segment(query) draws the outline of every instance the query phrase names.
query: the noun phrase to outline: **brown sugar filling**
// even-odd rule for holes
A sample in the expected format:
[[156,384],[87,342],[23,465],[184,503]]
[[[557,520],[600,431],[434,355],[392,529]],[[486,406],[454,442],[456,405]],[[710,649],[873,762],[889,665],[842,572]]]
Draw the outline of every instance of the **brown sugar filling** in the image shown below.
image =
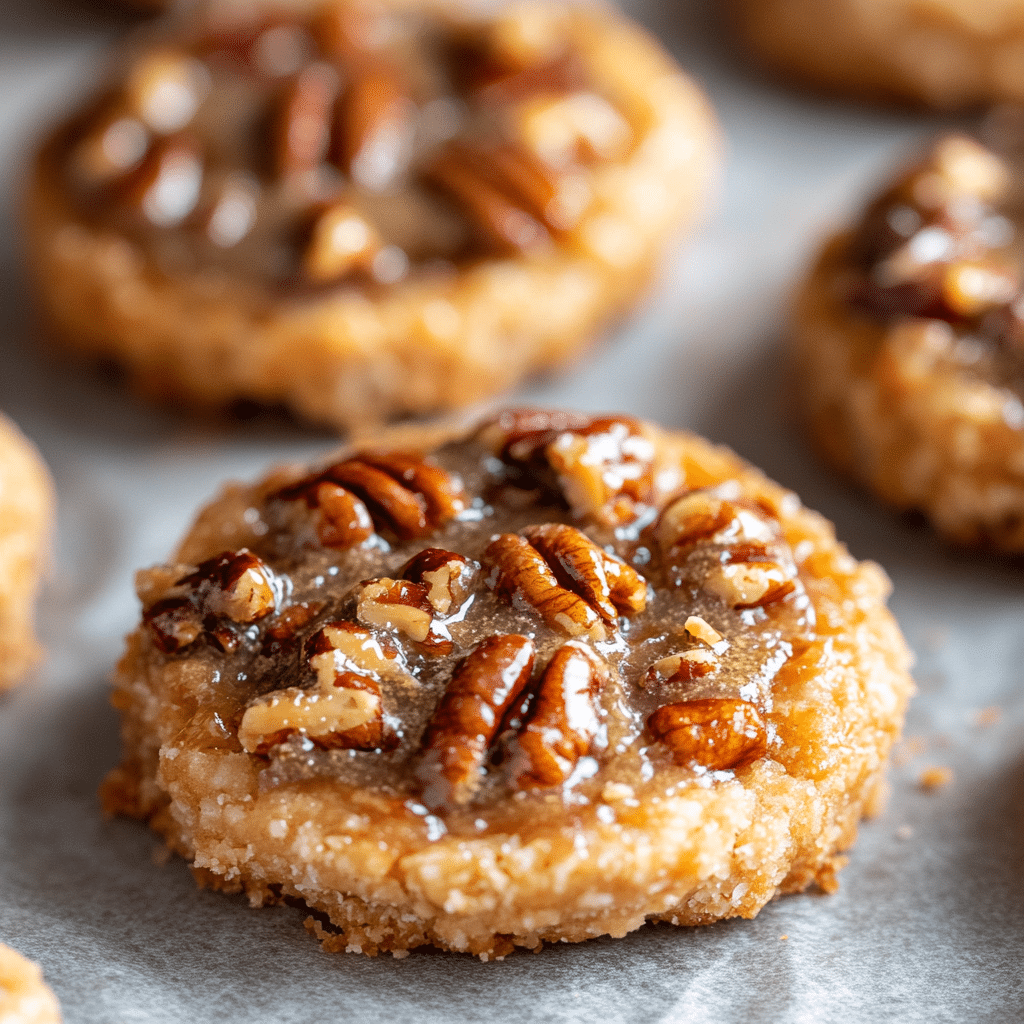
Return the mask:
[[325,777],[403,802],[413,813],[474,822],[478,830],[518,816],[521,801],[563,807],[597,800],[606,786],[640,787],[661,774],[675,783],[719,779],[775,749],[780,740],[767,720],[778,670],[817,638],[813,611],[772,507],[744,498],[735,484],[678,492],[661,478],[641,425],[624,417],[589,418],[527,411],[509,412],[430,456],[360,453],[302,477],[268,484],[246,515],[255,540],[246,550],[225,552],[197,566],[162,567],[140,574],[146,654],[156,664],[183,661],[181,706],[196,708],[183,732],[197,749],[247,751],[258,764],[261,789]]
[[346,285],[379,289],[416,274],[444,274],[467,262],[565,244],[590,203],[589,175],[596,165],[628,155],[636,132],[612,97],[606,96],[552,14],[499,17],[489,22],[457,23],[437,15],[334,4],[303,18],[279,18],[227,28],[209,27],[136,54],[121,84],[105,93],[69,128],[62,143],[65,181],[84,217],[132,238],[158,268],[169,274],[211,269],[297,293]]

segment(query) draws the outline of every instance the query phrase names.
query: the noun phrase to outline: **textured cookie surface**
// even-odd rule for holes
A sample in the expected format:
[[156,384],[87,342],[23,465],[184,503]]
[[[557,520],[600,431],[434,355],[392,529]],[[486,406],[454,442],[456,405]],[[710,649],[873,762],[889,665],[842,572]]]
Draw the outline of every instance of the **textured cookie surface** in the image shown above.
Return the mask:
[[285,405],[306,418],[344,427],[392,415],[464,406],[569,359],[629,307],[648,281],[667,240],[701,211],[716,152],[716,132],[705,99],[648,35],[606,9],[519,4],[493,20],[472,20],[441,5],[394,2],[380,5],[336,4],[304,14],[257,14],[246,4],[179,37],[158,39],[126,55],[123,76],[48,141],[38,160],[27,203],[29,248],[38,294],[58,338],[86,354],[123,363],[137,388],[151,395],[214,408],[240,400]]
[[440,444],[417,435],[350,452],[314,470],[283,470],[254,485],[230,487],[202,512],[171,563],[138,574],[143,619],[119,667],[114,703],[123,713],[124,762],[105,783],[106,808],[146,818],[192,865],[201,884],[248,893],[254,904],[287,899],[314,911],[307,924],[331,950],[400,951],[425,943],[490,957],[549,941],[624,934],[651,919],[691,924],[756,913],[772,896],[817,882],[828,889],[862,815],[871,811],[910,688],[907,648],[884,604],[889,584],[877,566],[852,560],[825,521],[727,451],[631,419],[519,410]]
[[1024,323],[1021,319],[1021,272],[1019,188],[1015,166],[964,137],[952,136],[938,141],[928,154],[872,202],[857,229],[830,241],[797,298],[791,332],[799,395],[814,441],[829,460],[897,508],[922,510],[942,534],[958,543],[987,545],[1010,552],[1024,551]]
[[745,42],[769,67],[799,82],[867,99],[909,101],[945,110],[998,102],[1024,101],[1024,74],[1020,58],[1024,41],[1024,2],[1020,0],[730,0],[734,21]]
[[33,633],[33,609],[42,569],[48,553],[49,537],[53,514],[53,493],[49,476],[37,452],[10,420],[0,414],[0,691],[12,685],[39,659],[41,651]]
[[8,946],[0,942],[0,1023],[5,1024],[59,1024],[61,1016],[57,1000],[44,981],[39,967]]

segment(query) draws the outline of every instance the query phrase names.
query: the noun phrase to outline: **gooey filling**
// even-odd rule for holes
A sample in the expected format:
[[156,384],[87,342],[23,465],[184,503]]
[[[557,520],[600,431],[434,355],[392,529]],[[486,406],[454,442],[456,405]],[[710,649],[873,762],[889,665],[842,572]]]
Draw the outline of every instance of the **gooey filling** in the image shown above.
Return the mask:
[[125,78],[78,117],[63,143],[64,179],[83,214],[132,238],[167,273],[213,268],[243,279],[302,290],[348,285],[386,286],[416,273],[443,273],[467,261],[544,249],[566,241],[591,204],[594,168],[627,155],[635,143],[635,127],[595,80],[566,27],[566,16],[536,8],[478,22],[458,23],[433,14],[334,3],[304,18],[282,17],[250,23],[208,26],[190,37],[155,45],[135,57]]
[[744,496],[734,480],[708,488],[682,490],[678,470],[661,464],[643,425],[627,418],[512,410],[430,455],[360,453],[283,484],[266,485],[245,515],[254,539],[249,548],[221,553],[197,566],[161,567],[140,575],[144,643],[155,666],[183,659],[204,669],[207,693],[186,734],[200,748],[244,751],[259,761],[261,787],[325,777],[399,797],[418,812],[488,812],[531,795],[571,802],[614,791],[624,794],[663,771],[688,780],[712,780],[770,754],[778,741],[768,720],[774,677],[799,645],[814,634],[814,613],[773,509]]

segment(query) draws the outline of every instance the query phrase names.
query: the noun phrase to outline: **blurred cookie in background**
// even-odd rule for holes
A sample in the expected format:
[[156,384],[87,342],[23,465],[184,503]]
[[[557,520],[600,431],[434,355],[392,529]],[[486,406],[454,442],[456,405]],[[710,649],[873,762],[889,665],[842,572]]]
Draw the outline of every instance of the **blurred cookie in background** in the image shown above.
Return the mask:
[[393,1],[385,4],[263,9],[256,5],[226,5],[170,35],[151,38],[122,55],[118,76],[45,143],[26,199],[28,239],[35,288],[55,336],[78,353],[123,364],[137,392],[194,407],[219,409],[237,400],[286,406],[302,418],[343,428],[399,415],[465,407],[542,371],[562,367],[638,301],[670,241],[703,212],[718,153],[718,134],[707,101],[653,38],[618,14],[600,7],[533,4],[488,17],[454,7]]

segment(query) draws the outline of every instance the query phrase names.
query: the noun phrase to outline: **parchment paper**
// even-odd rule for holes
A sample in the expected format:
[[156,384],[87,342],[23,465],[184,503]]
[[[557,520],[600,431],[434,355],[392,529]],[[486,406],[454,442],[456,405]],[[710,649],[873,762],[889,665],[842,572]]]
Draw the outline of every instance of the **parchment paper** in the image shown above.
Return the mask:
[[[64,9],[51,0],[4,0],[0,5],[0,189],[7,198],[0,239],[0,405],[38,442],[56,477],[61,505],[54,573],[41,607],[41,630],[50,655],[36,682],[0,701],[0,937],[42,964],[70,1022],[274,1021],[615,1022],[1006,1022],[1024,1020],[1024,585],[1020,563],[947,552],[921,527],[898,518],[821,470],[784,418],[777,344],[785,295],[816,240],[908,146],[940,126],[924,116],[860,108],[791,94],[748,71],[713,20],[710,4],[672,0],[628,4],[707,86],[728,137],[728,161],[717,208],[705,230],[672,260],[648,306],[566,378],[528,389],[526,400],[641,414],[727,442],[831,518],[855,554],[882,562],[896,584],[892,605],[917,655],[918,686],[887,812],[863,828],[837,895],[796,895],[771,903],[757,919],[688,930],[651,926],[620,940],[598,940],[484,964],[465,956],[420,951],[403,960],[322,954],[293,909],[251,910],[243,900],[197,890],[181,861],[158,864],[156,840],[138,823],[100,818],[94,790],[118,755],[115,715],[107,704],[107,677],[137,614],[131,587],[133,569],[164,558],[196,509],[228,477],[251,477],[276,461],[316,456],[332,446],[331,437],[272,420],[233,426],[200,423],[134,403],[115,383],[39,350],[16,254],[17,180],[31,140],[54,111],[73,102],[107,42],[126,26],[97,2]],[[932,765],[952,768],[954,781],[933,793],[919,786],[921,771]]]

